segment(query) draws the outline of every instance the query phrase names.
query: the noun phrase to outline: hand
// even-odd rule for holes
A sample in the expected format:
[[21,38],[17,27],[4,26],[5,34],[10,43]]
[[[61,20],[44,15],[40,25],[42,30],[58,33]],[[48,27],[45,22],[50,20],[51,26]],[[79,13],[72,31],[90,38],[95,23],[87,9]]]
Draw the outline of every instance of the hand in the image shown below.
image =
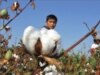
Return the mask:
[[94,29],[92,29],[91,35],[95,38],[97,34],[97,31]]

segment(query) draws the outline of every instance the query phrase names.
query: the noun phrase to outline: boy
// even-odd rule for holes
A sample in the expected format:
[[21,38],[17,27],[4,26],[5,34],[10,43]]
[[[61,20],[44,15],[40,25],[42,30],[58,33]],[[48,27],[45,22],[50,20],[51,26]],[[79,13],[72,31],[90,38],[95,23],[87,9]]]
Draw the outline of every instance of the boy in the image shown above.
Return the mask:
[[[43,34],[43,35],[45,34],[48,33],[48,36],[52,37],[52,38],[57,38],[58,36],[57,37],[55,32],[57,32],[54,29],[56,27],[56,24],[57,24],[57,17],[55,15],[51,14],[46,17],[46,22],[45,23],[46,25],[44,26],[40,29],[41,36]],[[60,48],[62,48],[60,47],[61,45],[60,43],[61,43],[60,37],[59,40],[55,40],[55,45],[54,48],[51,51],[52,51],[51,54],[53,54],[53,57],[55,57],[59,55],[59,52],[60,52]],[[45,39],[47,40],[45,36]],[[49,48],[51,45],[49,45]],[[58,54],[55,53],[58,52]],[[44,43],[46,43],[45,41]],[[49,30],[50,30],[50,31]],[[52,30],[53,30],[53,31]],[[58,33],[57,34],[58,34]],[[50,43],[49,43],[50,44]],[[52,55],[51,56],[52,56]]]
[[96,48],[100,47],[100,37],[97,33],[95,29],[92,34],[93,38],[93,43],[90,50],[92,51],[90,51],[92,56],[93,55],[94,55],[96,51]]
[[47,16],[46,21],[46,25],[42,27],[40,31],[42,32],[40,33],[45,33],[46,30],[53,29],[56,27],[57,21],[57,17],[55,15],[51,14]]

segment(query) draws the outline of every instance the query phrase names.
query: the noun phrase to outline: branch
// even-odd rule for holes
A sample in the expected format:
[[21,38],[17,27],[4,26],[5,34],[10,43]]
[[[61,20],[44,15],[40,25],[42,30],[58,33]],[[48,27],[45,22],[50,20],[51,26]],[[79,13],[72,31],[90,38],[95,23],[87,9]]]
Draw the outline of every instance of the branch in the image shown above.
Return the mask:
[[89,31],[91,32],[89,32],[81,38],[75,43],[72,45],[61,54],[60,56],[68,54],[66,53],[70,51],[71,51],[71,50],[84,40],[90,35],[92,34],[93,30],[95,30],[98,26],[100,23],[100,19],[95,26],[94,26],[92,30]]
[[18,13],[11,19],[3,26],[4,27],[0,29],[0,32],[2,30],[10,23],[23,12],[26,8],[32,1],[33,0],[29,0],[29,1],[19,13]]

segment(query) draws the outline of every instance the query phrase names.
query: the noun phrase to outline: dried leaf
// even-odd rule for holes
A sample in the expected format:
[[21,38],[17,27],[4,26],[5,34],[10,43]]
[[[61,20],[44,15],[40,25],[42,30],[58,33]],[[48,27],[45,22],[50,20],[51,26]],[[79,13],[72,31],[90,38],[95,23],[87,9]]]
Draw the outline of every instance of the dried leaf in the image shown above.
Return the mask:
[[45,56],[38,56],[44,58],[45,62],[46,60],[50,65],[54,65],[60,70],[62,70],[64,68],[64,64],[58,60],[54,58],[52,58]]
[[17,11],[19,9],[20,5],[18,2],[19,1],[15,2],[14,2],[11,7],[12,12],[13,11]]
[[4,36],[0,34],[0,42],[1,44],[4,39]]
[[35,8],[35,4],[32,0],[31,5],[34,10]]
[[11,39],[12,35],[9,35],[8,38],[8,40]]
[[0,59],[0,65],[2,65],[8,62],[8,60],[6,59]]
[[4,40],[3,45],[6,46],[8,45],[8,40]]
[[10,26],[7,25],[5,28],[6,32],[10,31],[11,27],[10,29]]

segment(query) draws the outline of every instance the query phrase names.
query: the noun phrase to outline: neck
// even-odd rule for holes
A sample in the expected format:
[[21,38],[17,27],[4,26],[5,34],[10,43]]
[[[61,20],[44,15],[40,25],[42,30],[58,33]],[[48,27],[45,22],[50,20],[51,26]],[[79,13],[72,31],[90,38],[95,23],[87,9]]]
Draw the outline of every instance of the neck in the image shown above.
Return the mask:
[[50,28],[48,26],[44,26],[45,28],[49,30]]

